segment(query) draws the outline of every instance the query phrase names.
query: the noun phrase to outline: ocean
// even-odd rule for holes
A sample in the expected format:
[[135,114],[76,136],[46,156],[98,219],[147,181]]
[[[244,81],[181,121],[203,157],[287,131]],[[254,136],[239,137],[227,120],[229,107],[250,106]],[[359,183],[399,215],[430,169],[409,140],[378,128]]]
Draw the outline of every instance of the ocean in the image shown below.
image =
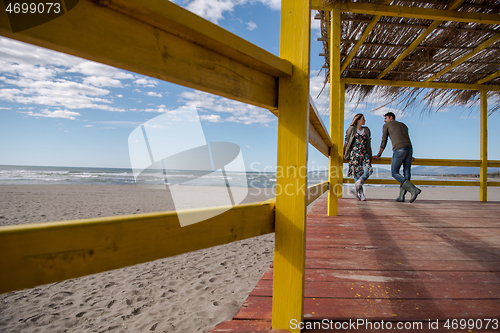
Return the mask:
[[[96,184],[105,185],[136,184],[133,174],[132,169],[122,168],[65,167],[29,166],[8,166],[0,165],[0,185],[46,185],[50,184],[71,185],[86,185]],[[213,172],[166,170],[165,175],[162,170],[146,170],[140,177],[141,185],[182,184],[197,186],[225,186],[224,175],[220,172]],[[267,172],[226,172],[226,177],[230,182],[232,186],[262,188],[273,188],[276,184],[276,174]],[[310,173],[308,181],[310,185],[328,180],[326,172]]]
[[[45,185],[49,184],[72,185],[85,185],[89,184],[114,185],[127,184],[132,185],[136,183],[131,169],[123,168],[63,167],[31,166],[0,166],[0,185]],[[220,172],[212,172],[168,170],[164,173],[160,170],[147,170],[140,176],[140,185],[152,185],[173,184],[197,186],[226,186],[224,182],[224,175]],[[276,173],[268,172],[226,172],[226,177],[230,182],[232,186],[258,188],[272,188],[276,186]],[[308,186],[329,180],[326,171],[313,171],[308,173]],[[375,171],[371,178],[379,178],[392,179],[388,170],[375,168]],[[427,176],[413,174],[412,179],[441,180],[449,180],[450,178],[438,176]],[[395,186],[393,185],[368,185],[378,187]]]

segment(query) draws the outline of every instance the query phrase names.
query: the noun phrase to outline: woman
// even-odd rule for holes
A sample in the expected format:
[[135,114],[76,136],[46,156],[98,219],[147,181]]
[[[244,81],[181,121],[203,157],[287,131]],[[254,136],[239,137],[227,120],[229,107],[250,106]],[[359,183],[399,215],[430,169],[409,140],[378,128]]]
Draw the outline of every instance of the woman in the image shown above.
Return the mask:
[[348,176],[353,176],[355,181],[354,188],[349,191],[359,200],[366,201],[366,198],[364,194],[363,185],[373,172],[373,169],[371,163],[372,156],[371,141],[371,134],[369,128],[364,126],[365,122],[364,114],[356,114],[350,126],[347,130],[346,133],[344,149],[344,158],[349,160]]

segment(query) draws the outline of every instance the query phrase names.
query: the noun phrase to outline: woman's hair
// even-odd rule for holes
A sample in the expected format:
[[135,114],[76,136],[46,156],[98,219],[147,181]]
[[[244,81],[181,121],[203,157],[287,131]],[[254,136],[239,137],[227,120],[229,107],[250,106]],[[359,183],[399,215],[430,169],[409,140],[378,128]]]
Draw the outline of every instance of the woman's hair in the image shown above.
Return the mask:
[[361,114],[363,113],[359,113],[355,115],[352,122],[350,126],[355,126],[356,128],[358,120],[365,115]]

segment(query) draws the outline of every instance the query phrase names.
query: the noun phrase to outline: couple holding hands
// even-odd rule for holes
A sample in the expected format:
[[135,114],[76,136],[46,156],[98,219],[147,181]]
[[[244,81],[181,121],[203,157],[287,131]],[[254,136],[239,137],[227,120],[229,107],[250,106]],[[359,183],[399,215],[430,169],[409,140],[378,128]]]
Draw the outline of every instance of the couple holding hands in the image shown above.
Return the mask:
[[[344,148],[344,158],[349,161],[348,177],[353,176],[355,181],[354,187],[349,191],[359,200],[366,201],[363,188],[365,182],[373,172],[371,161],[373,159],[378,160],[386,147],[388,138],[390,138],[392,143],[393,151],[391,166],[391,174],[400,184],[400,191],[399,196],[396,201],[401,202],[405,202],[405,196],[407,192],[411,193],[410,204],[414,201],[421,192],[410,180],[411,179],[412,147],[407,127],[404,123],[397,121],[394,113],[390,112],[384,115],[383,137],[379,151],[377,155],[372,156],[371,141],[371,134],[369,128],[365,126],[365,119],[363,114],[356,114],[351,124],[346,133]],[[403,165],[403,169],[404,177],[398,172]]]

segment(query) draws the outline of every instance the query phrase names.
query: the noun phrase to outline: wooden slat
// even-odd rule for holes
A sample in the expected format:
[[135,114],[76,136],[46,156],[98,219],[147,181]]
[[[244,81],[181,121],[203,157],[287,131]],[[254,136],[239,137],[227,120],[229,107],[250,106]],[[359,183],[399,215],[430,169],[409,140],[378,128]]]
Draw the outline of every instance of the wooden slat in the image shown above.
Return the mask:
[[317,150],[323,154],[324,156],[329,157],[330,153],[330,148],[325,142],[322,137],[312,123],[310,121],[309,126],[309,143],[314,146]]
[[309,94],[310,110],[309,121],[314,127],[320,135],[323,140],[328,147],[332,147],[334,145],[333,144],[330,137],[326,127],[313,100],[311,96]]
[[[473,167],[481,167],[481,160],[470,160],[448,159],[433,159],[417,158],[412,163],[412,165],[438,166],[450,166]],[[391,158],[382,157],[378,160],[372,161],[372,164],[386,164],[391,165]],[[488,167],[500,167],[500,161],[496,160],[488,160]],[[344,163],[348,163],[348,160],[344,160]]]
[[309,119],[310,123],[309,128],[309,142],[324,155],[329,158],[330,153],[330,149],[333,145],[328,133],[314,102],[311,96],[309,94]]
[[340,54],[341,23],[340,16],[340,9],[336,8],[331,12],[331,27],[329,48],[330,58],[330,73],[329,77],[330,81],[330,136],[333,143],[329,160],[329,183],[330,185],[328,195],[328,216],[337,216],[337,206],[338,198],[337,193],[342,192],[341,188],[340,177],[342,173],[342,166],[340,158],[342,154],[342,141],[340,141],[341,136],[339,132],[340,128],[339,122],[341,109],[343,109],[340,104],[344,100],[341,98],[342,90],[342,84],[340,74],[341,59]]
[[319,0],[312,0],[312,9],[325,11],[332,10],[338,6],[342,12],[347,12],[359,14],[375,15],[401,17],[429,20],[435,20],[459,22],[469,23],[492,24],[500,24],[500,14],[492,14],[460,11],[444,10],[428,8],[390,5],[371,3],[356,3],[352,2],[336,3],[330,3]]
[[[411,43],[384,71],[378,75],[376,79],[380,80],[381,79],[411,53],[415,48],[421,44],[421,42],[425,40],[429,34],[433,32],[443,21],[434,21],[430,26]],[[458,8],[462,4],[464,0],[455,0],[448,8],[448,10],[454,10]]]
[[[480,186],[481,182],[479,181],[459,181],[445,180],[441,181],[435,180],[418,180],[412,179],[412,183],[416,185],[437,186]],[[367,179],[366,184],[392,184],[396,185],[400,183],[393,179],[374,179],[372,178],[368,180]],[[492,186],[496,187],[500,186],[500,181],[487,181],[488,186]],[[345,178],[343,184],[353,184],[354,182],[352,178]]]
[[[349,64],[356,54],[359,49],[363,44],[366,39],[369,35],[377,23],[381,16],[382,15],[375,15],[367,26],[358,40],[345,59],[341,66],[340,73],[341,73],[347,68]],[[385,4],[389,1],[385,0],[384,2]]]
[[477,81],[476,84],[482,84],[495,78],[499,76],[500,76],[500,71],[498,71],[494,73],[489,75],[484,78]]
[[426,82],[431,82],[450,71],[454,68],[460,65],[464,62],[485,49],[500,40],[500,34],[496,34],[470,52],[462,56],[451,64],[443,69],[433,76],[426,80]]
[[480,171],[480,196],[479,200],[484,202],[487,201],[488,173],[488,137],[487,118],[488,114],[487,107],[487,91],[481,91],[480,98],[480,136],[481,134],[480,143],[481,166]]
[[280,56],[293,64],[293,74],[290,78],[286,77],[279,78],[279,106],[277,156],[277,185],[276,208],[275,255],[275,271],[272,310],[272,328],[288,330],[290,319],[302,320],[303,310],[305,243],[305,229],[306,207],[305,191],[307,186],[307,161],[309,120],[310,36],[310,24],[311,16],[309,2],[301,0],[282,0],[281,9]]
[[307,188],[306,195],[306,205],[308,206],[328,190],[329,186],[328,181],[325,182],[313,185]]
[[433,82],[402,81],[385,80],[367,79],[349,78],[345,78],[341,81],[348,84],[375,85],[405,87],[425,88],[438,89],[447,89],[470,90],[481,90],[496,91],[500,91],[500,86],[496,85],[465,84],[457,83]]
[[[219,215],[204,221],[184,227],[180,226],[176,212],[151,213],[116,217],[0,227],[0,240],[0,293],[34,286],[119,268],[235,241],[274,232],[274,201],[264,202],[237,206]],[[183,211],[177,213],[203,217],[207,211],[222,209],[212,208]]]
[[269,109],[277,109],[277,79],[270,73],[291,75],[291,64],[217,27],[169,1],[143,0],[139,1],[119,0],[99,2],[80,0],[77,6],[65,15],[44,24],[16,33],[12,33],[5,11],[0,11],[0,35],[51,49],[178,84]]

